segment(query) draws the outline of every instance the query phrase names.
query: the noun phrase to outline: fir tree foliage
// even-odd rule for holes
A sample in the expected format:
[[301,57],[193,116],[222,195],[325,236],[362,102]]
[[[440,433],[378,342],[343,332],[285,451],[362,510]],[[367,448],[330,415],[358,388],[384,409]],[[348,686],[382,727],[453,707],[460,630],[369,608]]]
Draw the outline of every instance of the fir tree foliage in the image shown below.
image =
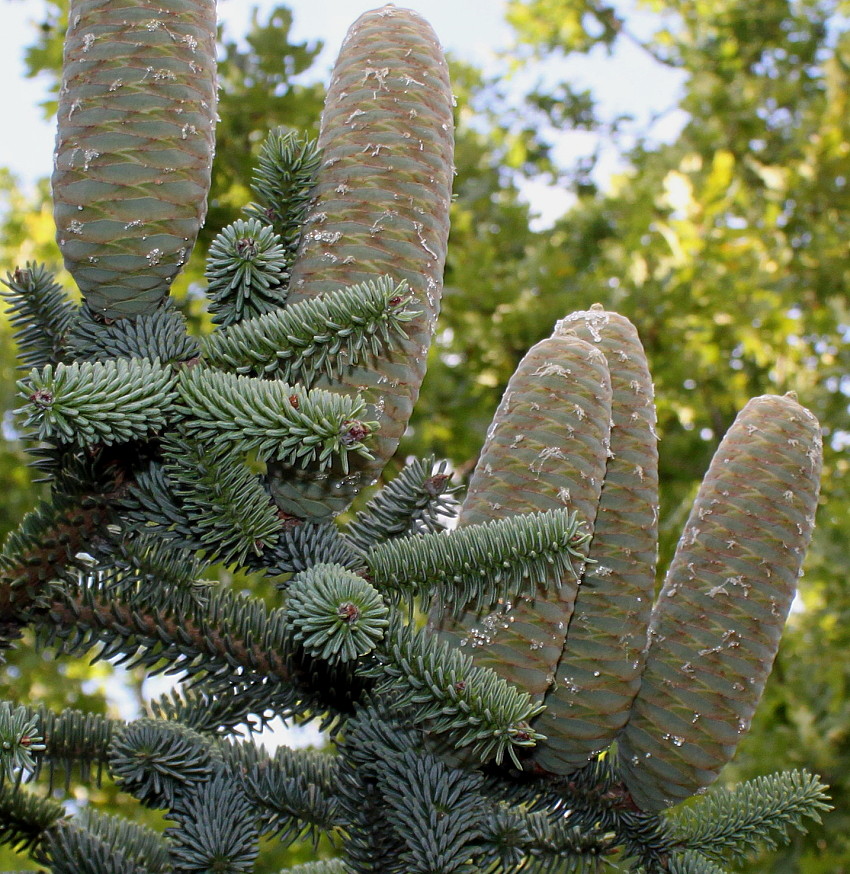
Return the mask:
[[221,750],[231,772],[237,777],[244,792],[259,813],[259,826],[261,833],[275,836],[283,843],[288,845],[298,840],[308,839],[315,843],[321,833],[338,833],[340,818],[336,793],[336,784],[339,779],[339,761],[335,757],[312,750],[293,750],[281,745],[271,756],[264,747],[249,742],[240,744],[222,743]]
[[764,848],[774,848],[787,840],[789,830],[805,831],[803,816],[820,821],[820,813],[831,809],[824,799],[826,788],[818,778],[805,771],[795,771],[765,776],[744,782],[733,788],[713,792],[697,805],[685,807],[672,818],[672,826],[678,843],[691,853],[699,853],[720,864],[730,860],[742,861],[749,852]]
[[95,573],[89,573],[88,588],[100,590],[105,597],[115,597],[131,605],[143,598],[145,592],[157,585],[162,593],[171,593],[173,604],[166,598],[166,608],[178,613],[205,604],[212,584],[202,576],[207,565],[194,552],[177,548],[149,532],[138,537],[121,541],[106,552]]
[[355,547],[364,551],[385,541],[406,535],[436,533],[445,529],[447,521],[456,516],[457,502],[453,495],[458,487],[452,485],[452,477],[447,471],[447,463],[430,458],[424,459],[412,458],[394,479],[385,485],[354,518],[347,528],[346,535]]
[[44,265],[28,262],[24,268],[18,268],[1,281],[9,289],[2,294],[9,303],[9,317],[19,349],[20,367],[39,368],[56,363],[63,358],[63,345],[68,328],[74,316],[74,307],[67,294]]
[[84,781],[93,780],[99,785],[106,766],[109,746],[116,731],[123,726],[123,722],[97,714],[87,713],[72,709],[66,709],[58,713],[41,707],[32,713],[37,722],[39,735],[43,738],[45,749],[36,759],[36,778],[46,773],[48,785],[52,788],[56,783],[56,770],[64,771],[64,783],[67,791],[74,773]]
[[227,227],[216,237],[209,249],[206,277],[208,281],[207,294],[210,299],[210,311],[214,313],[214,322],[225,326],[240,322],[244,319],[273,311],[285,301],[286,293],[285,251],[278,235],[255,219],[247,220],[240,219]]
[[287,874],[348,874],[345,864],[340,860],[328,860],[326,861],[309,862],[286,869]]
[[397,338],[404,337],[404,323],[418,315],[418,311],[409,308],[410,295],[405,282],[396,284],[388,275],[379,279],[329,293],[321,298],[304,301],[257,318],[239,322],[228,330],[217,331],[206,340],[204,347],[205,360],[213,366],[233,372],[272,377],[286,381],[299,380],[309,386],[320,373],[334,379],[342,368],[354,365],[393,347]]
[[382,679],[377,688],[380,693],[395,698],[398,706],[409,704],[416,705],[416,711],[411,717],[416,724],[428,724],[431,732],[456,749],[468,748],[475,760],[501,762],[506,753],[519,768],[516,748],[531,748],[542,736],[530,728],[530,721],[542,710],[524,692],[509,684],[488,670],[473,667],[470,657],[447,645],[435,642],[426,632],[404,625],[396,618],[387,628],[385,645],[377,655],[377,664],[366,671]]
[[38,858],[57,872],[90,872],[94,874],[99,871],[136,872],[143,874],[163,874],[170,870],[167,846],[155,832],[125,820],[86,810],[72,823],[64,819],[48,832],[43,846],[39,848]]
[[173,437],[163,445],[166,463],[163,471],[173,484],[173,493],[180,502],[182,512],[193,521],[192,534],[212,558],[220,562],[244,564],[249,554],[261,555],[264,549],[274,545],[279,535],[279,518],[266,490],[237,454],[223,447],[210,451],[201,444]]
[[257,168],[251,182],[251,189],[257,200],[246,208],[247,215],[271,226],[275,234],[279,235],[285,254],[285,262],[288,267],[298,247],[321,157],[316,141],[304,138],[299,132],[279,128],[270,132],[261,149]]
[[188,361],[199,356],[199,347],[197,339],[188,335],[185,319],[178,309],[166,306],[132,320],[126,319],[103,321],[85,304],[78,311],[67,337],[68,354],[76,360],[106,361],[116,358],[158,358],[163,364]]
[[44,751],[46,747],[38,732],[37,721],[27,708],[22,706],[14,707],[8,702],[0,702],[0,748],[3,752],[2,759],[3,771],[0,771],[0,782],[5,777],[14,780],[18,775],[22,776],[35,770],[36,764],[33,754]]
[[178,724],[147,720],[137,720],[118,734],[110,745],[109,754],[110,772],[119,784],[145,804],[160,808],[173,808],[179,796],[198,784],[206,782],[213,776],[213,762],[209,750],[209,742],[192,730]]
[[248,799],[235,785],[230,775],[220,773],[203,787],[203,791],[191,795],[177,816],[179,827],[170,830],[173,842],[169,855],[176,871],[191,874],[204,874],[211,871],[233,874],[250,871],[258,853],[257,841],[259,836]]
[[64,814],[64,810],[58,802],[27,790],[20,786],[5,783],[0,789],[0,844],[8,845],[16,849],[30,851],[40,843],[47,832]]
[[287,589],[287,613],[295,629],[295,639],[303,644],[306,653],[326,661],[351,661],[372,651],[383,636],[388,623],[388,609],[378,591],[361,576],[336,565],[316,565],[293,578]]
[[180,373],[179,391],[186,420],[184,427],[187,437],[207,443],[214,449],[228,448],[242,453],[255,452],[260,459],[282,461],[296,465],[316,464],[321,470],[330,467],[335,457],[347,471],[349,453],[369,455],[365,442],[378,423],[357,418],[367,413],[362,400],[318,389],[306,390],[302,387],[197,368],[193,368]]
[[456,530],[448,534],[425,534],[383,543],[368,553],[366,557],[372,579],[382,588],[399,597],[405,595],[438,595],[443,605],[450,609],[459,609],[471,603],[479,610],[496,603],[532,593],[537,585],[546,584],[560,588],[564,575],[570,576],[578,584],[578,574],[572,562],[585,558],[580,549],[590,538],[576,514],[564,509],[518,516]]
[[[429,25],[411,11],[387,6],[356,21],[337,64],[318,147],[283,129],[271,134],[262,149],[246,216],[223,230],[209,251],[207,291],[216,328],[200,342],[188,336],[184,319],[163,297],[197,230],[211,147],[211,78],[199,83],[201,132],[178,126],[174,154],[192,157],[173,189],[141,153],[120,166],[68,147],[68,137],[97,138],[96,122],[78,131],[74,102],[65,106],[57,195],[64,247],[88,302],[75,309],[44,268],[29,264],[6,281],[23,363],[33,370],[19,385],[39,467],[52,491],[9,538],[0,557],[0,640],[8,647],[31,628],[37,649],[180,675],[183,685],[130,722],[0,701],[0,842],[25,850],[55,874],[139,874],[253,871],[262,834],[284,844],[329,834],[341,859],[296,866],[303,874],[597,871],[602,864],[644,874],[714,874],[759,847],[774,846],[829,808],[819,779],[796,771],[709,793],[668,814],[668,801],[700,794],[730,757],[747,726],[771,662],[813,521],[821,446],[816,420],[790,396],[752,401],[713,465],[650,621],[647,605],[604,582],[615,573],[646,572],[657,543],[652,386],[636,334],[625,319],[597,310],[575,315],[524,359],[498,411],[469,495],[458,509],[447,464],[415,459],[348,519],[336,519],[383,470],[408,424],[439,306],[451,181],[451,102],[445,63]],[[88,49],[107,72],[123,64],[122,33],[146,33],[137,47],[164,72],[173,60],[180,89],[195,87],[184,65],[194,39],[212,46],[208,0],[175,0],[158,8],[169,28],[143,4],[119,13],[79,0],[87,16],[106,16],[93,42],[73,23],[67,55],[69,71],[86,79]],[[170,824],[162,835],[95,813],[71,817],[42,790],[59,771],[66,781],[107,778],[147,807],[163,810]],[[277,717],[311,721],[333,732],[338,754],[264,749],[234,738]],[[134,125],[165,147],[175,126],[157,95],[166,74],[137,79],[128,106],[109,98],[109,122]],[[146,178],[144,222],[162,214],[170,249],[159,253],[104,180]],[[262,598],[204,580],[212,561],[256,572]],[[757,558],[753,598],[728,544],[720,562],[713,525]],[[462,640],[420,625],[417,608],[468,618]],[[721,576],[704,592],[687,571],[698,560]],[[596,644],[605,649],[592,682],[576,679]],[[640,685],[633,638],[642,633],[651,658]],[[174,189],[193,195],[184,235]],[[79,190],[87,198],[79,228],[67,217]],[[113,228],[120,252],[110,266],[104,227]],[[582,719],[559,718],[572,699],[581,704]],[[756,647],[743,632],[755,621],[763,633]],[[540,750],[571,748],[553,765]],[[73,81],[76,100],[89,100],[82,81]]]
[[193,533],[193,520],[189,518],[175,492],[173,483],[166,473],[163,461],[151,461],[136,472],[135,480],[129,487],[121,502],[122,520],[125,528],[138,534],[148,533],[172,544],[175,548],[198,549],[201,545]]
[[147,437],[164,426],[173,408],[173,389],[175,373],[157,359],[139,358],[118,358],[104,362],[48,365],[41,371],[33,369],[28,380],[19,382],[20,395],[29,403],[18,412],[24,413],[24,427],[37,427],[37,439],[87,446],[127,442]]

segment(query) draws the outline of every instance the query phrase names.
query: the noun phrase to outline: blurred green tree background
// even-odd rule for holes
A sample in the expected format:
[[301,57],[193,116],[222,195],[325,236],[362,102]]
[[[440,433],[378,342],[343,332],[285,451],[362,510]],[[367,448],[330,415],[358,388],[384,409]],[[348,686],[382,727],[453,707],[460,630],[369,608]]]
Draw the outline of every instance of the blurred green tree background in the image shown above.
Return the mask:
[[[506,381],[528,347],[550,333],[556,319],[599,302],[634,321],[646,347],[656,384],[662,457],[661,564],[664,568],[713,451],[738,410],[750,396],[794,390],[825,426],[826,466],[818,525],[799,599],[755,723],[730,770],[734,780],[793,766],[813,769],[831,786],[835,808],[822,825],[781,852],[752,860],[752,872],[850,873],[850,600],[844,565],[850,534],[850,344],[850,3],[831,0],[656,0],[608,5],[601,0],[510,0],[507,15],[517,43],[496,76],[457,62],[451,65],[457,105],[457,179],[443,315],[419,406],[400,454],[433,452],[450,459],[461,476],[470,470]],[[202,259],[211,237],[247,203],[251,163],[268,128],[280,125],[315,131],[323,93],[297,77],[314,63],[319,47],[291,42],[292,13],[282,6],[253,18],[249,34],[222,34],[220,117],[208,224],[175,291],[197,331],[205,330]],[[141,694],[139,679],[102,665],[55,663],[23,647],[11,653],[0,674],[3,697],[101,711],[116,703],[104,690],[121,685],[130,701]],[[681,87],[666,113],[679,121],[674,135],[659,139],[651,122],[607,111],[595,88],[577,88],[571,71],[615,57],[626,47],[676,77]],[[0,171],[0,266],[4,271],[30,259],[58,267],[47,181],[29,193],[6,171]],[[7,532],[33,502],[35,492],[10,412],[5,414],[0,444],[0,531]],[[48,74],[57,84],[67,2],[53,0],[26,53],[29,75]],[[571,192],[571,208],[544,229],[523,194],[533,182]],[[15,359],[8,323],[0,321],[3,410],[14,409]],[[591,147],[576,159],[564,160],[557,146],[563,130],[580,130]],[[284,854],[270,845],[258,869],[271,871],[299,860],[298,847]],[[121,804],[118,794],[107,785],[74,798],[74,803]],[[23,867],[24,861],[0,856],[0,867]]]

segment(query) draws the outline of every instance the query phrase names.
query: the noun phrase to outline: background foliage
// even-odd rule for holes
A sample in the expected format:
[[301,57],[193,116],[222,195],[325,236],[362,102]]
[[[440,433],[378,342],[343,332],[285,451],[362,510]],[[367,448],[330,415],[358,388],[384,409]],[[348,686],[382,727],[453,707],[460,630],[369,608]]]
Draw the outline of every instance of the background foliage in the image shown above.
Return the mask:
[[[827,453],[822,504],[801,597],[752,731],[731,768],[736,779],[769,772],[779,764],[810,768],[831,785],[835,807],[822,826],[781,853],[753,861],[752,871],[850,872],[850,664],[850,594],[843,578],[850,500],[848,485],[850,364],[848,299],[850,219],[850,5],[836,0],[673,0],[609,6],[597,0],[512,0],[508,14],[519,47],[510,66],[517,76],[496,81],[461,63],[452,64],[458,118],[456,195],[440,333],[404,452],[433,452],[450,458],[460,473],[469,472],[504,385],[524,352],[568,312],[599,302],[634,321],[647,348],[659,403],[662,468],[662,565],[668,558],[709,458],[736,412],[751,395],[794,390],[825,424]],[[280,6],[264,19],[256,15],[244,40],[222,34],[220,115],[211,204],[206,232],[175,291],[199,332],[209,323],[193,290],[202,282],[202,256],[216,229],[236,218],[249,197],[250,164],[267,129],[280,124],[313,131],[321,106],[321,88],[292,83],[315,59],[316,47],[290,41],[291,12]],[[626,42],[677,72],[683,83],[676,107],[686,121],[673,141],[659,143],[630,119],[604,117],[595,94],[562,81],[569,58],[613,53]],[[0,674],[3,697],[104,712],[108,668],[46,661],[19,649]],[[48,187],[25,193],[8,172],[0,171],[0,265],[4,270],[32,258],[57,265]],[[7,531],[33,501],[33,490],[8,413],[0,443],[0,530]],[[57,77],[64,29],[65,0],[55,0],[26,54],[29,73]],[[525,181],[541,179],[572,190],[575,205],[551,227],[539,230],[521,194]],[[556,161],[555,131],[575,127],[596,136],[597,152],[567,167]],[[13,407],[14,352],[5,320],[0,326],[3,409]],[[603,184],[597,161],[616,149],[621,172]],[[268,871],[298,860],[269,848]],[[107,806],[121,801],[107,786],[91,797]],[[139,694],[138,682],[130,678],[130,694]]]

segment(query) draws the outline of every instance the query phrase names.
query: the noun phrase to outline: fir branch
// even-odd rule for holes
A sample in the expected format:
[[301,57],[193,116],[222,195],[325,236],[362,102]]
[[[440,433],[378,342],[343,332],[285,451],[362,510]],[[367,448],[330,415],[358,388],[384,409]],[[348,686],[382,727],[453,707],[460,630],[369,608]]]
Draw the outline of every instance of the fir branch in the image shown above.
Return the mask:
[[629,793],[619,778],[614,764],[603,760],[599,763],[592,763],[570,776],[546,780],[547,795],[552,792],[561,793],[559,804],[549,806],[547,813],[551,818],[569,812],[568,824],[595,834],[609,834],[614,836],[612,842],[621,847],[627,857],[634,860],[636,867],[643,866],[649,871],[662,870],[673,844],[670,827],[664,818],[657,814],[637,810]]
[[284,609],[270,610],[260,601],[222,591],[213,591],[205,608],[196,614],[171,615],[157,607],[158,592],[154,590],[134,607],[112,600],[106,603],[87,590],[73,590],[54,598],[46,612],[38,614],[37,646],[55,645],[68,654],[84,654],[100,648],[94,658],[114,658],[147,668],[151,672],[184,673],[205,694],[233,696],[226,712],[246,714],[270,712],[280,716],[323,717],[328,725],[363,692],[362,679],[308,658],[294,640]]
[[46,613],[38,617],[37,642],[40,647],[56,645],[65,653],[85,654],[103,644],[95,658],[102,659],[122,656],[133,663],[194,677],[202,674],[218,678],[224,687],[237,667],[247,672],[242,682],[266,678],[291,679],[291,673],[281,654],[293,648],[282,611],[274,611],[270,616],[262,605],[234,598],[226,592],[215,592],[207,605],[212,616],[174,615],[155,606],[159,593],[153,591],[133,607],[114,600],[102,601],[94,593],[83,590],[55,597]]
[[29,708],[22,706],[13,707],[9,701],[1,701],[0,706],[0,786],[6,777],[12,780],[23,779],[35,773],[37,764],[34,754],[43,752],[46,748],[39,731],[38,720]]
[[756,778],[742,783],[733,788],[714,791],[695,804],[685,808],[670,818],[677,845],[684,849],[696,851],[719,863],[729,858],[742,861],[747,854],[762,847],[771,850],[788,841],[790,828],[804,832],[803,818],[808,818],[820,823],[820,812],[832,809],[824,784],[815,776],[806,771],[789,771]]
[[399,703],[398,699],[368,695],[358,706],[355,712],[346,722],[344,736],[341,741],[339,747],[345,758],[352,766],[374,776],[375,769],[380,767],[383,761],[403,754],[408,751],[421,751],[425,749],[423,732],[411,726],[411,718],[414,708]]
[[89,808],[84,808],[77,816],[76,823],[98,839],[104,844],[119,852],[128,862],[139,866],[148,872],[166,872],[170,870],[167,845],[159,834],[146,827],[123,818],[100,813]]
[[169,721],[177,721],[198,732],[230,734],[238,734],[237,727],[245,724],[250,731],[260,731],[270,723],[273,714],[267,713],[265,695],[267,690],[262,686],[251,688],[235,686],[225,690],[220,690],[214,695],[192,688],[179,691],[175,689],[148,703],[148,708],[153,718]]
[[126,318],[104,322],[85,303],[81,308],[68,336],[69,353],[75,358],[91,361],[105,361],[115,358],[158,358],[162,364],[186,362],[199,356],[199,345],[196,339],[188,335],[184,315],[170,305],[132,319]]
[[543,582],[560,586],[567,573],[577,577],[572,558],[585,559],[579,548],[590,539],[575,513],[562,509],[538,513],[528,513],[437,534],[418,535],[385,543],[374,548],[366,556],[371,579],[381,591],[397,598],[415,596],[426,598],[436,594],[447,608],[479,610],[495,604],[499,599],[510,600],[523,595],[531,596]]
[[40,368],[50,364],[57,364],[63,357],[64,337],[74,316],[75,307],[44,265],[27,262],[25,269],[17,268],[4,280],[0,280],[9,290],[1,293],[9,303],[8,315],[19,349],[20,366]]
[[501,762],[506,752],[518,767],[517,749],[529,749],[544,737],[531,728],[530,721],[543,710],[543,705],[534,703],[530,696],[508,683],[491,670],[474,666],[470,657],[424,630],[403,626],[395,616],[390,623],[383,642],[376,652],[376,665],[363,669],[365,675],[380,678],[377,693],[392,696],[396,706],[417,705],[411,717],[416,725],[428,724],[429,732],[443,737],[455,749],[467,748],[477,760]]
[[527,850],[533,861],[522,869],[539,874],[547,872],[567,874],[598,871],[600,859],[612,851],[610,835],[606,836],[594,829],[577,827],[567,815],[555,821],[542,813],[525,815],[530,838]]
[[479,792],[481,781],[480,775],[457,769],[451,769],[430,754],[409,751],[401,756],[384,761],[377,773],[378,784],[387,809],[386,818],[405,846],[405,851],[399,861],[410,874],[449,874],[454,871],[471,873],[474,869],[469,864],[470,857],[476,854],[482,830],[484,812]]
[[[609,811],[629,806],[619,777],[609,757],[605,756],[566,776],[547,774],[534,778],[526,776],[523,780],[505,781],[498,773],[491,775],[485,787],[485,791],[492,803],[520,807],[530,813],[543,813],[554,821],[569,812],[576,817],[581,810],[589,811],[588,823],[605,820],[606,826],[613,828],[613,817]],[[652,819],[658,821],[657,816]]]
[[124,442],[146,437],[162,428],[173,412],[174,372],[169,366],[164,366],[156,359],[117,359],[104,362],[48,365],[41,371],[34,369],[28,379],[18,382],[19,394],[28,404],[15,412],[26,414],[24,427],[36,427],[38,439],[86,446]]
[[172,809],[178,797],[188,792],[197,791],[199,784],[208,782],[213,777],[213,760],[210,741],[198,733],[178,723],[169,723],[146,719],[138,719],[129,724],[116,734],[109,748],[109,769],[114,779],[126,791],[149,807]]
[[273,230],[281,236],[289,261],[293,258],[297,249],[310,200],[310,192],[314,184],[321,157],[316,141],[304,139],[300,133],[279,128],[269,133],[261,149],[258,166],[252,179],[251,188],[257,200],[245,209],[246,214],[272,226]]
[[285,845],[304,839],[317,841],[320,833],[329,833],[339,826],[338,804],[335,796],[340,764],[336,758],[323,753],[309,750],[293,750],[280,746],[271,757],[264,749],[251,744],[222,743],[221,748],[227,766],[241,786],[253,808],[262,834],[275,835]]
[[342,768],[337,782],[340,812],[347,834],[345,845],[347,866],[356,874],[362,872],[399,873],[405,870],[400,862],[405,852],[405,845],[400,835],[387,822],[385,807],[378,784],[378,773],[386,762],[396,759],[410,751],[423,751],[423,737],[422,732],[411,727],[408,717],[412,708],[396,708],[397,700],[370,697],[346,723],[344,736],[338,748]]
[[103,493],[92,491],[74,496],[55,494],[52,502],[41,502],[22,521],[18,529],[9,536],[0,555],[0,638],[15,637],[17,627],[25,622],[25,614],[38,606],[41,600],[50,597],[55,581],[66,578],[76,569],[84,570],[87,566],[80,554],[96,535],[102,532],[112,517],[109,501],[108,485],[104,485]]
[[433,457],[423,459],[415,458],[409,461],[396,477],[379,491],[355,517],[345,532],[354,547],[365,552],[388,540],[413,534],[437,533],[446,527],[440,516],[451,517],[456,516],[457,504],[452,493],[457,489],[450,486],[450,477],[446,471],[447,461],[436,463]]
[[38,721],[39,731],[45,742],[45,750],[37,759],[37,778],[47,768],[49,776],[49,786],[54,786],[56,769],[64,770],[66,788],[70,781],[72,770],[76,766],[81,780],[88,781],[91,776],[91,768],[96,768],[95,781],[100,783],[103,768],[107,761],[108,749],[115,731],[123,727],[124,723],[101,715],[69,709],[56,713],[43,707],[33,712]]
[[498,806],[484,818],[483,825],[481,867],[485,871],[530,872],[537,874],[581,874],[598,871],[603,860],[617,850],[616,836],[599,826],[577,826],[569,810],[557,817],[545,812],[533,812],[521,807]]
[[281,870],[278,874],[350,874],[349,870],[341,859],[332,859],[305,863]]
[[205,275],[208,281],[207,293],[214,322],[224,326],[236,325],[247,319],[251,319],[273,311],[284,304],[287,292],[285,283],[289,276],[287,269],[287,253],[274,230],[255,219],[245,220],[239,219],[223,229],[210,244]]
[[101,561],[94,570],[89,571],[85,585],[88,590],[123,600],[131,606],[144,601],[145,595],[153,587],[159,587],[161,609],[176,614],[186,614],[204,606],[212,583],[200,578],[207,565],[191,551],[180,549],[150,533],[133,539],[124,538],[112,545],[105,562]]
[[670,856],[666,870],[670,874],[727,874],[726,870],[720,867],[708,858],[695,851],[689,850]]
[[284,520],[278,541],[274,548],[266,551],[256,566],[271,576],[298,573],[318,564],[336,564],[351,570],[363,570],[363,558],[353,549],[334,522],[309,522],[289,518]]
[[387,624],[388,609],[377,590],[361,577],[337,565],[316,565],[294,577],[287,587],[287,613],[293,625],[295,640],[300,642],[309,655],[327,661],[350,661],[370,653],[383,637]]
[[128,822],[122,824],[100,823],[101,817],[89,817],[89,824],[94,828],[85,828],[79,821],[63,820],[47,831],[35,855],[36,860],[48,866],[53,874],[164,874],[170,870],[161,840],[154,833]]
[[638,811],[623,783],[614,759],[606,755],[590,762],[584,767],[566,776],[547,775],[539,778],[508,782],[496,774],[488,778],[484,789],[493,804],[509,804],[512,809],[545,816],[555,828],[577,829],[589,838],[587,863],[593,855],[604,855],[610,848],[621,847],[629,858],[634,859],[635,867],[642,866],[649,871],[661,871],[674,846],[671,830],[663,816]]
[[341,818],[346,832],[345,845],[346,870],[352,874],[401,874],[402,868],[397,862],[403,856],[405,848],[394,829],[386,821],[385,811],[374,780],[361,771],[345,766],[341,769],[337,790]]
[[187,436],[215,447],[228,447],[235,452],[256,452],[261,459],[281,461],[297,466],[315,464],[321,469],[328,468],[336,457],[347,472],[349,453],[369,456],[363,441],[378,427],[376,422],[358,420],[365,410],[365,403],[360,399],[320,390],[309,391],[281,383],[193,368],[182,372],[179,388],[187,418],[185,426]]
[[64,808],[50,798],[42,798],[20,787],[8,783],[0,787],[0,845],[5,845],[19,851],[30,851],[41,841],[48,829],[64,815]]
[[[369,815],[370,808],[344,792],[341,804],[349,833],[346,843],[347,859],[355,859],[354,870],[390,872],[427,871],[467,871],[469,861],[477,846],[482,808],[480,794],[484,779],[480,774],[450,768],[423,747],[423,734],[410,726],[413,708],[398,707],[397,699],[375,698],[348,721],[340,752],[347,768],[348,785],[362,785],[361,798],[374,808],[375,818]],[[368,856],[368,848],[376,839],[383,850]]]
[[10,702],[1,702],[0,707],[0,743],[2,747],[1,757],[8,776],[20,781],[26,774],[38,779],[47,764],[52,788],[56,768],[63,768],[68,782],[73,765],[78,765],[80,778],[88,781],[92,765],[96,766],[98,782],[114,726],[122,724],[99,715],[66,709],[57,714],[42,707],[34,709],[21,704],[13,708]]
[[181,505],[180,512],[188,518],[193,538],[201,544],[209,559],[227,564],[236,563],[244,565],[249,555],[261,556],[264,550],[273,547],[277,540],[281,523],[275,507],[257,475],[251,472],[242,459],[222,444],[210,451],[198,442],[173,437],[162,442],[165,459],[164,473],[172,485],[173,493]]
[[258,851],[258,833],[248,799],[229,775],[219,773],[196,794],[189,798],[177,815],[179,827],[166,829],[166,834],[172,841],[171,858],[176,871],[188,874],[207,874],[211,872],[234,874],[252,870]]
[[143,535],[148,534],[169,542],[172,546],[189,550],[198,550],[203,546],[193,532],[192,522],[174,491],[174,485],[169,478],[162,463],[152,460],[146,468],[136,472],[135,481],[129,485],[127,493],[116,506],[122,521],[130,531]]
[[407,306],[412,298],[406,282],[396,283],[387,275],[376,280],[364,282],[252,318],[213,333],[204,342],[203,352],[206,363],[214,367],[243,374],[270,376],[286,381],[310,385],[320,374],[334,380],[341,371],[393,349],[398,339],[405,338],[404,325],[421,313]]
[[105,646],[95,657],[101,659],[123,655],[125,661],[175,673],[184,671],[188,677],[206,675],[208,687],[213,677],[224,688],[233,679],[238,684],[270,679],[290,681],[294,678],[286,658],[295,655],[296,649],[283,609],[269,611],[260,600],[236,596],[222,589],[212,592],[205,609],[195,614],[175,615],[161,608],[162,595],[155,588],[132,607],[112,599],[104,602],[95,592],[70,590],[55,597],[47,614],[40,616],[37,629],[39,646],[60,645],[63,652],[84,654],[101,643]]
[[529,830],[527,817],[501,804],[491,810],[481,823],[481,849],[479,857],[481,871],[488,872],[520,871],[527,862],[527,850],[533,840]]

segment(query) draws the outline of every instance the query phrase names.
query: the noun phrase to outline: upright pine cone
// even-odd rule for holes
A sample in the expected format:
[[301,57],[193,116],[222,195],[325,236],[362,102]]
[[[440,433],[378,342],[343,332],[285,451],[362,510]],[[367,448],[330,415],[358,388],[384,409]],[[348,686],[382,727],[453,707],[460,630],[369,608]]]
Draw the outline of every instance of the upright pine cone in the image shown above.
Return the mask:
[[[460,512],[458,526],[482,523],[512,515],[566,507],[576,511],[587,533],[592,533],[603,484],[609,447],[612,389],[605,357],[600,351],[576,336],[560,335],[540,341],[526,355],[511,378],[498,409]],[[466,650],[477,664],[491,668],[538,700],[543,701],[554,681],[574,607],[579,578],[568,575],[557,589],[540,584],[535,598],[519,598],[514,603],[495,605],[490,615],[478,616],[471,611],[456,618],[435,605],[430,618],[430,627]]]
[[292,268],[288,304],[388,274],[396,281],[407,280],[421,314],[406,325],[408,337],[392,350],[358,366],[345,369],[338,382],[327,380],[316,385],[348,393],[361,393],[371,406],[369,417],[379,420],[379,430],[370,443],[373,459],[354,458],[348,475],[336,468],[328,478],[314,471],[270,465],[270,488],[281,509],[301,517],[320,517],[341,513],[363,486],[373,483],[395,450],[406,427],[425,372],[427,353],[439,308],[449,227],[449,210],[453,169],[453,130],[452,101],[447,66],[432,27],[411,10],[388,6],[363,14],[349,29],[336,64],[323,114],[319,144],[323,157],[299,252]]
[[71,0],[59,104],[55,164],[52,180],[57,238],[68,270],[72,273],[91,309],[109,319],[132,317],[156,310],[166,296],[172,280],[188,258],[205,215],[213,152],[216,109],[215,0]]
[[647,627],[655,587],[658,511],[658,460],[653,387],[646,357],[636,330],[626,317],[594,305],[589,311],[575,312],[557,324],[555,335],[577,336],[604,353],[610,373],[613,394],[610,451],[594,526],[593,539],[564,646],[551,688],[545,698],[546,709],[538,718],[534,727],[549,739],[535,749],[534,760],[546,771],[561,774],[571,773],[610,745],[628,718],[640,682]]
[[627,788],[640,809],[655,812],[691,796],[714,781],[748,729],[773,663],[814,524],[822,456],[821,435],[817,420],[790,395],[756,397],[745,406],[719,446],[697,496],[651,617],[646,665],[628,724],[619,738],[619,757]]

